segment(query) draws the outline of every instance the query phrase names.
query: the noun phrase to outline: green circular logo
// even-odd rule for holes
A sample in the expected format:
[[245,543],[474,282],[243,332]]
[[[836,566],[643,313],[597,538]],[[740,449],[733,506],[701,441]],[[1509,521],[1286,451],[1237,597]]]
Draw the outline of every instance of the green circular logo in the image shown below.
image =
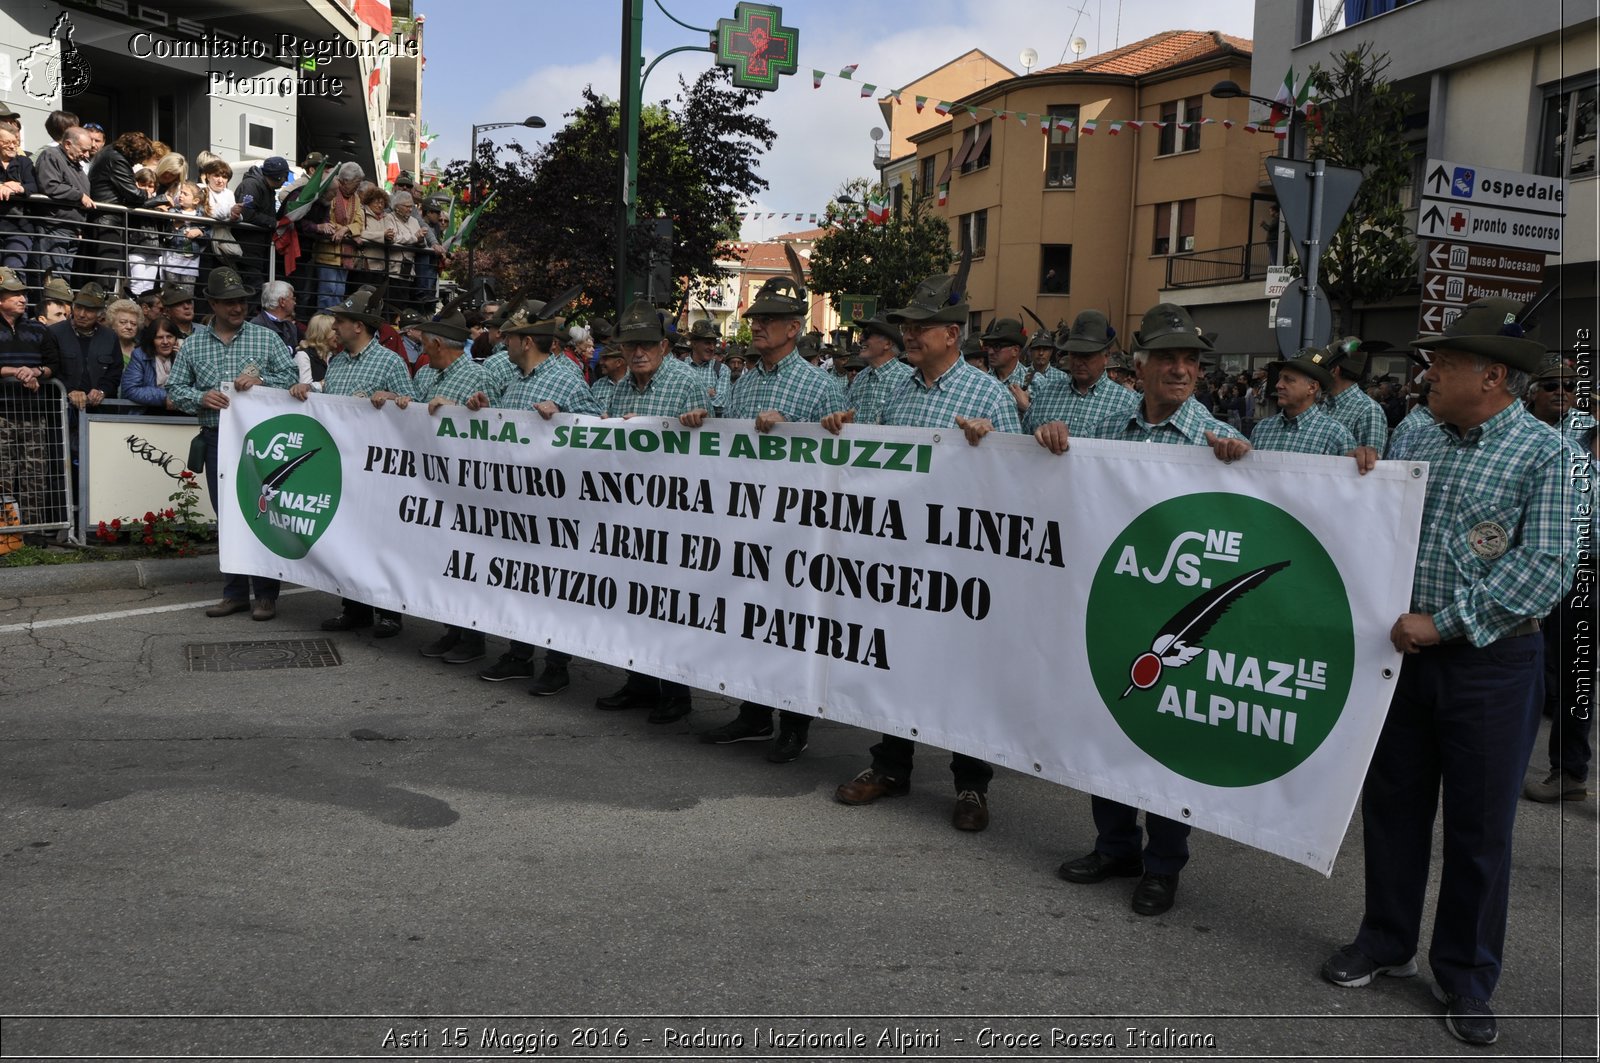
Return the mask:
[[236,478],[237,499],[248,525],[264,545],[281,558],[302,559],[333,520],[339,502],[343,467],[334,441],[320,422],[300,414],[277,416],[259,424],[246,435]]
[[1205,784],[1230,787],[1254,785],[1280,777],[1304,761],[1331,732],[1347,699],[1354,665],[1354,631],[1348,598],[1336,565],[1314,535],[1285,511],[1251,496],[1203,492],[1169,499],[1146,510],[1117,536],[1100,562],[1091,588],[1086,621],[1087,652],[1096,687],[1119,726],[1137,746],[1176,773]]

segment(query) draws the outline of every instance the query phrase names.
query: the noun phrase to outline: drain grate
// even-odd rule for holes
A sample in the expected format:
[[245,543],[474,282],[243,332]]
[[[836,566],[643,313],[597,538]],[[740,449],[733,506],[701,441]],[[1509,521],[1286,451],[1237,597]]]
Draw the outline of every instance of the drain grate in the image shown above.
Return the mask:
[[217,672],[335,667],[343,663],[331,640],[319,639],[235,642],[185,645],[190,672]]

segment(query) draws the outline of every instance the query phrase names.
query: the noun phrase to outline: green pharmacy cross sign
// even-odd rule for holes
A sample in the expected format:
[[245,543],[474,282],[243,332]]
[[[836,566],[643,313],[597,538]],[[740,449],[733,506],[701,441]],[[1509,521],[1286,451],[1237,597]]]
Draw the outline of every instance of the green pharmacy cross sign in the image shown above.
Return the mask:
[[734,19],[719,19],[714,36],[714,49],[717,65],[729,67],[735,87],[765,91],[775,91],[780,76],[794,73],[797,68],[798,29],[782,25],[782,8],[774,6],[741,2],[736,5]]

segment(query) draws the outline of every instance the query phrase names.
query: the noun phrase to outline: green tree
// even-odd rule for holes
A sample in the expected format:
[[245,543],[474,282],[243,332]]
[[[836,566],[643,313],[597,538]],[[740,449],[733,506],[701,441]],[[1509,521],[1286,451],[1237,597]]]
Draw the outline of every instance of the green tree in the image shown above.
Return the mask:
[[[874,225],[866,219],[864,206],[873,186],[871,181],[859,178],[844,182],[828,205],[824,221],[827,234],[815,242],[809,262],[810,282],[815,291],[826,293],[833,308],[839,310],[839,296],[849,294],[877,295],[880,309],[906,306],[917,284],[925,278],[948,270],[952,260],[949,229],[947,221],[927,210],[928,199],[916,199],[884,225]],[[847,195],[854,203],[839,202]]]
[[[581,285],[588,308],[608,316],[616,300],[615,254],[618,193],[619,106],[586,87],[582,106],[568,114],[569,122],[534,152],[514,142],[500,150],[510,157],[503,162],[491,144],[479,147],[479,195],[498,194],[479,226],[474,268],[497,276],[502,294],[526,285],[543,297]],[[678,281],[678,303],[691,296],[706,298],[729,272],[716,264],[737,236],[737,205],[768,187],[756,171],[757,161],[776,139],[768,121],[750,112],[760,94],[731,87],[725,68],[714,67],[689,84],[680,81],[680,94],[642,109],[639,148],[638,219],[629,241],[629,268],[641,275],[648,272],[652,256],[665,254]],[[467,163],[457,160],[444,169],[443,183],[465,188]],[[658,217],[672,221],[671,243],[661,244],[654,235]],[[463,277],[463,253],[451,261],[455,276]]]
[[1308,75],[1321,113],[1313,118],[1308,157],[1324,159],[1331,164],[1360,170],[1365,177],[1348,214],[1326,246],[1319,270],[1334,310],[1335,335],[1357,332],[1356,306],[1387,301],[1413,286],[1416,275],[1416,246],[1406,225],[1400,196],[1412,183],[1412,146],[1402,136],[1411,102],[1410,94],[1395,89],[1385,75],[1390,60],[1387,54],[1374,54],[1370,41],[1338,55],[1330,66],[1314,65]]

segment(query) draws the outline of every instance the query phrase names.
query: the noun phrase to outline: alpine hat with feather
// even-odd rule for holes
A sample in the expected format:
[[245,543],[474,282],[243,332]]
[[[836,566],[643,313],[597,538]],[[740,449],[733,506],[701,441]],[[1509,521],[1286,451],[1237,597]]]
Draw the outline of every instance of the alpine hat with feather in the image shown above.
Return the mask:
[[1523,321],[1526,315],[1524,304],[1505,298],[1485,298],[1469,304],[1441,334],[1421,336],[1410,345],[1422,350],[1449,350],[1488,358],[1527,373],[1538,373],[1543,366],[1545,355],[1543,344],[1526,337]]
[[785,252],[790,269],[790,277],[773,277],[762,285],[746,312],[746,316],[766,316],[786,318],[805,318],[808,308],[807,291],[805,286],[803,265],[792,245],[785,243]]
[[965,301],[967,280],[971,264],[970,250],[964,254],[956,273],[929,277],[921,282],[913,292],[908,306],[890,311],[885,315],[888,322],[897,325],[909,323],[920,324],[965,324],[968,318],[968,305]]

